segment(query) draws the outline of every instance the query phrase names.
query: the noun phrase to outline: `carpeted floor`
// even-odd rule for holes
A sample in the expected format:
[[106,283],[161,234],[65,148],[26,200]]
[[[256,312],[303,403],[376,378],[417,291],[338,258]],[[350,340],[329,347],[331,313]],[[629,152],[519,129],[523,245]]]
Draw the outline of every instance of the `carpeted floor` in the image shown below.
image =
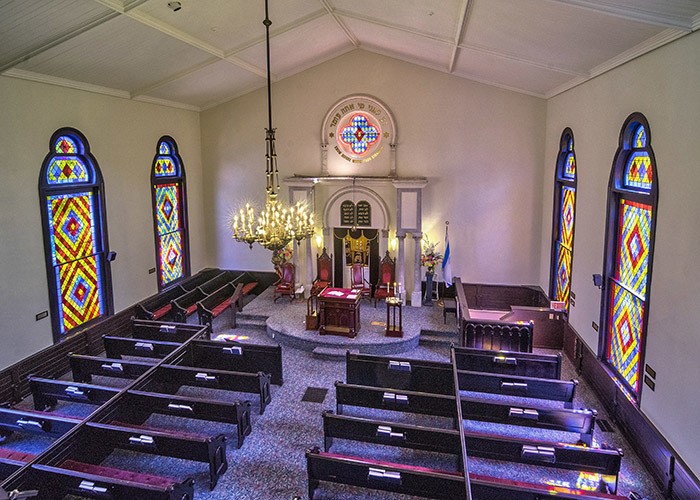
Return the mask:
[[[259,415],[259,403],[254,395],[237,395],[219,391],[206,391],[221,400],[244,398],[252,402],[252,434],[247,437],[242,449],[235,449],[235,427],[222,424],[192,421],[175,417],[154,417],[152,423],[167,421],[168,426],[199,433],[226,434],[229,438],[228,458],[229,468],[212,492],[208,487],[208,467],[201,463],[121,452],[112,454],[103,465],[180,478],[188,476],[195,478],[195,497],[203,499],[276,500],[307,497],[305,449],[323,444],[321,411],[335,409],[334,381],[345,381],[344,359],[319,359],[310,352],[283,345],[284,386],[272,386],[272,401],[263,415]],[[597,426],[594,439],[596,444],[606,443],[625,450],[617,493],[626,495],[633,490],[643,494],[650,500],[660,500],[662,496],[619,431],[610,422],[611,432],[604,432]],[[454,470],[454,457],[375,447],[336,440],[333,448],[334,452],[369,456],[418,465],[424,465]],[[577,475],[556,469],[538,468],[470,459],[470,471],[515,479],[548,481],[552,484],[576,484]],[[316,493],[316,499],[392,499],[411,497],[323,483]],[[413,350],[394,356],[441,361],[449,361],[449,343],[457,339],[447,335],[442,342],[432,334],[430,342],[422,342]],[[444,332],[445,328],[441,307],[412,308],[410,315],[419,314],[421,328]],[[587,385],[581,381],[577,391],[575,408],[594,408],[599,410],[599,418],[610,421]],[[35,452],[50,443],[16,435],[9,438],[2,446]],[[248,338],[244,342],[275,344],[264,329],[238,328],[227,333]],[[507,428],[508,431],[536,438],[575,442],[577,437],[567,433],[534,432],[523,428]],[[452,422],[446,418],[402,415],[392,415],[395,420],[449,428]],[[264,294],[243,309],[252,310],[259,316],[265,310],[275,314],[270,297]],[[465,428],[492,433],[502,431],[502,426],[466,422]],[[91,406],[63,404],[59,405],[59,412],[89,413]],[[566,358],[562,379],[576,378],[573,368]],[[371,415],[372,411],[349,407],[347,415]],[[372,305],[366,302],[361,305],[363,313],[371,314]],[[202,389],[189,389],[189,393],[202,393]],[[267,300],[270,304],[261,304],[258,300]],[[293,318],[298,324],[304,318]]]

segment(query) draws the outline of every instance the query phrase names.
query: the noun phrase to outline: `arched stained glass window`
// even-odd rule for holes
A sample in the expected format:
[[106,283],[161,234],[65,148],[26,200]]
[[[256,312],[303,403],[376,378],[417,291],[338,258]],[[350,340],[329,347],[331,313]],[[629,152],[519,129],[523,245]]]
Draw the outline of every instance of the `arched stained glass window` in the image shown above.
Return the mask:
[[90,152],[89,144],[83,134],[73,128],[63,128],[54,133],[50,141],[49,152],[43,162],[39,182],[39,189],[46,255],[46,261],[54,338],[59,340],[74,328],[93,319],[113,313],[110,266],[106,259],[107,239],[103,181],[98,164]]
[[173,138],[168,136],[163,136],[158,140],[157,151],[153,163],[151,177],[158,278],[158,286],[159,290],[169,286],[190,274],[189,249],[187,227],[187,219],[184,166],[178,152],[177,145]]
[[603,305],[604,322],[601,350],[604,359],[627,388],[632,391],[633,396],[638,397],[640,392],[640,373],[643,365],[649,303],[649,288],[652,267],[656,211],[658,196],[658,182],[654,154],[650,144],[651,137],[648,122],[642,114],[636,113],[627,118],[620,135],[619,145],[612,167],[609,187],[605,263],[605,299]]
[[550,284],[550,296],[553,300],[565,302],[567,311],[569,307],[573,258],[574,231],[577,177],[573,133],[570,128],[566,128],[562,133],[556,167],[554,195],[554,208]]

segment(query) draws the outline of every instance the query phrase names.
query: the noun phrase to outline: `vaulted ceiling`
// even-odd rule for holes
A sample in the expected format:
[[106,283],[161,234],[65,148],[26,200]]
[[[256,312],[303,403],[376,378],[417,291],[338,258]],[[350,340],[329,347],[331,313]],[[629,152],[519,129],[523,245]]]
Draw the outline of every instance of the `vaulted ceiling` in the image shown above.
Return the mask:
[[[355,49],[362,49],[487,84],[547,99],[636,57],[700,28],[700,0],[270,0],[272,80],[282,79]],[[265,85],[264,0],[11,0],[1,0],[0,5],[0,72],[7,76],[45,82],[133,99],[198,110],[206,109]]]

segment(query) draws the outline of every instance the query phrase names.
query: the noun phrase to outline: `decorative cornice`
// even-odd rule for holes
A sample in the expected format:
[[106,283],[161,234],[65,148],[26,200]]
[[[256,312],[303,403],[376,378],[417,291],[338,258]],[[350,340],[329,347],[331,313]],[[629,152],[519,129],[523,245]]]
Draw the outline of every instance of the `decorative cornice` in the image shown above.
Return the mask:
[[182,103],[159,98],[147,96],[137,96],[132,98],[131,100],[145,103],[154,104],[174,108],[181,109],[189,111],[199,112],[202,110],[197,106]]
[[79,90],[120,98],[131,99],[131,94],[127,91],[76,81],[14,68],[1,73],[5,76],[31,81]]
[[199,107],[172,101],[146,96],[133,96],[127,91],[61,78],[18,69],[11,69],[2,73],[3,76],[46,84],[83,91],[130,100],[197,112],[202,111]]
[[691,29],[694,31],[700,29],[700,13],[692,17],[691,24]]
[[622,6],[616,0],[554,0],[566,4],[610,15],[624,19],[654,25],[681,30],[687,32],[691,32],[691,20],[682,16],[666,15],[635,7],[629,4],[629,2]]

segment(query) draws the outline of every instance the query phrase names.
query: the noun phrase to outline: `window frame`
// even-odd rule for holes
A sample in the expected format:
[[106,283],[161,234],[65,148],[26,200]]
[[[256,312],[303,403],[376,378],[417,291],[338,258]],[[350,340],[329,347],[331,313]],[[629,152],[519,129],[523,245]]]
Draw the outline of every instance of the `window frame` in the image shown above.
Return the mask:
[[[40,172],[38,186],[47,279],[53,339],[55,344],[66,338],[79,328],[84,328],[103,318],[114,314],[114,308],[111,269],[111,264],[108,258],[109,248],[103,177],[96,158],[92,155],[88,139],[78,130],[71,127],[63,127],[53,133],[49,142],[49,151],[43,160]],[[98,267],[101,278],[99,286],[102,296],[103,314],[62,332],[59,293],[60,283],[57,278],[52,256],[53,241],[51,227],[53,221],[49,219],[47,201],[50,196],[77,194],[81,192],[92,192],[94,220],[90,221],[94,229],[96,256],[100,257]],[[70,137],[79,148],[75,155],[80,157],[88,168],[88,181],[69,182],[53,184],[48,182],[48,171],[54,158],[61,155],[55,151],[58,139],[65,136]]]
[[[178,150],[177,142],[170,135],[164,135],[157,141],[155,154],[152,162],[150,176],[154,241],[155,251],[157,288],[159,292],[176,286],[191,275],[189,237],[189,229],[186,188],[186,177],[184,164]],[[176,184],[179,189],[179,208],[178,217],[181,236],[182,264],[182,276],[164,284],[162,278],[162,271],[160,255],[160,237],[158,226],[157,187],[165,184]],[[163,176],[156,176],[156,168],[159,157],[164,156],[160,151],[160,146],[164,141],[169,145],[170,151],[167,155],[173,159],[177,171],[175,175]]]
[[[618,148],[613,159],[608,186],[604,251],[603,280],[600,321],[601,327],[598,350],[600,359],[618,382],[622,385],[633,401],[640,402],[643,391],[643,376],[645,363],[653,267],[656,225],[658,213],[658,188],[659,184],[656,159],[651,144],[651,133],[648,121],[642,113],[636,112],[628,116],[623,125],[619,137]],[[639,337],[640,345],[636,389],[632,386],[609,360],[609,349],[611,330],[610,325],[613,303],[611,296],[613,283],[622,284],[614,277],[619,261],[619,242],[621,227],[620,220],[622,200],[643,204],[651,207],[646,284],[643,312]],[[644,150],[649,155],[652,174],[651,190],[647,191],[626,187],[623,181],[628,161],[634,152]],[[640,125],[644,127],[646,135],[646,145],[642,148],[632,148],[635,133]]]
[[[578,168],[576,159],[574,134],[571,128],[567,127],[561,133],[554,178],[552,235],[551,242],[549,294],[551,300],[557,300],[557,290],[558,274],[557,269],[559,250],[560,229],[562,216],[562,191],[565,186],[574,190],[574,201],[573,205],[574,219],[572,225],[572,231],[570,257],[571,262],[569,272],[569,298],[566,302],[567,318],[570,306],[570,295],[572,287],[574,246],[575,241],[576,215]],[[573,179],[566,178],[564,171],[569,153],[573,156],[575,169]]]

